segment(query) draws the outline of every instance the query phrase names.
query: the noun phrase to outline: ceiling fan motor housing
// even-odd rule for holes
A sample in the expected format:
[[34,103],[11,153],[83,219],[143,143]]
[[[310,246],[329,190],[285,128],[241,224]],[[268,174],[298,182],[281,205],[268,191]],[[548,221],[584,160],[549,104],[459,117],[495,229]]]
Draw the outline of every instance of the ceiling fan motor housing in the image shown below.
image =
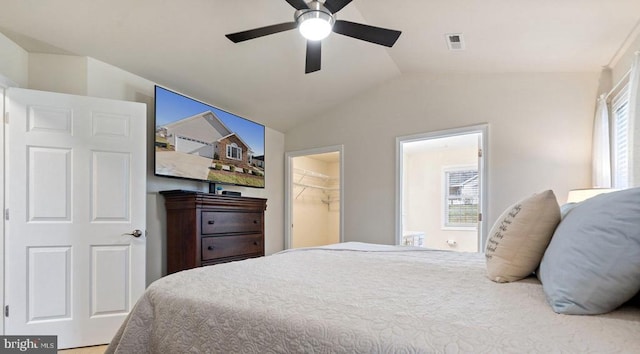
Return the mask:
[[297,10],[294,14],[294,19],[298,25],[307,20],[312,19],[320,19],[326,21],[332,27],[336,19],[334,14],[331,13],[323,4],[318,1],[314,0],[307,4],[309,8],[307,9]]

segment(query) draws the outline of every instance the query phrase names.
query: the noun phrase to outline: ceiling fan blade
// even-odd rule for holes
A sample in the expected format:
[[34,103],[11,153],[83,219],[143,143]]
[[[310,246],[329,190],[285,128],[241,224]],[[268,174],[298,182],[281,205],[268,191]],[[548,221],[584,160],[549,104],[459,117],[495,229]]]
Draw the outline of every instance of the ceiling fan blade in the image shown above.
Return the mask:
[[302,0],[286,0],[291,6],[298,10],[308,9],[309,8],[306,2]]
[[236,43],[256,38],[273,34],[293,29],[297,27],[297,22],[287,22],[263,27],[249,30],[226,35],[227,38]]
[[351,2],[353,0],[326,0],[324,4],[324,7],[328,9],[332,14],[334,14],[339,11]]
[[333,26],[333,32],[358,39],[385,46],[390,47],[394,45],[401,33],[401,31],[393,30],[356,23],[342,20],[337,20]]
[[312,72],[319,71],[321,67],[321,41],[313,41],[307,40],[306,62],[305,75]]

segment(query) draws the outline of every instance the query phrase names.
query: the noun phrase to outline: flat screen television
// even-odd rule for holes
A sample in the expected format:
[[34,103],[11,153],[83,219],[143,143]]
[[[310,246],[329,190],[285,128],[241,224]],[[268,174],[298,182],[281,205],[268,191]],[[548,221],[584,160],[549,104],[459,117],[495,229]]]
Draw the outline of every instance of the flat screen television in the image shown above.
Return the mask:
[[213,185],[222,184],[261,188],[265,187],[265,126],[159,86],[155,86],[155,109],[154,172],[156,176],[172,177],[207,182]]

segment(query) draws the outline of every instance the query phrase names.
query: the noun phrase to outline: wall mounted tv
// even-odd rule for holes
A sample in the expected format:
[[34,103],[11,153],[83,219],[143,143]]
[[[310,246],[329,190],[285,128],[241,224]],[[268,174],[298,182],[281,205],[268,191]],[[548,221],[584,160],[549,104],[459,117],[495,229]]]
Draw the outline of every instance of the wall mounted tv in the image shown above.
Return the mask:
[[155,86],[155,128],[154,155],[155,175],[208,182],[212,184],[226,184],[261,188],[265,187],[265,166],[264,162],[265,138],[265,127],[262,125],[159,86]]

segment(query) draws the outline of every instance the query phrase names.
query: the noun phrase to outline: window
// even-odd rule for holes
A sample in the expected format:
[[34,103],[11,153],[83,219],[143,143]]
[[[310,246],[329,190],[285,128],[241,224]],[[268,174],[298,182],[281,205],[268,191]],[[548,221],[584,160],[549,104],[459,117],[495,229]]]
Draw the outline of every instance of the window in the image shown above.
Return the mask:
[[474,167],[472,168],[448,168],[444,170],[445,187],[444,196],[445,194],[444,227],[476,227],[478,220],[479,182],[478,169]]
[[233,144],[227,145],[227,158],[232,159],[238,160],[242,160],[242,149],[239,147],[235,143],[231,143]]
[[629,93],[627,84],[614,98],[611,105],[612,115],[612,159],[613,167],[612,176],[613,188],[622,189],[629,187],[629,137],[630,133],[629,120]]

